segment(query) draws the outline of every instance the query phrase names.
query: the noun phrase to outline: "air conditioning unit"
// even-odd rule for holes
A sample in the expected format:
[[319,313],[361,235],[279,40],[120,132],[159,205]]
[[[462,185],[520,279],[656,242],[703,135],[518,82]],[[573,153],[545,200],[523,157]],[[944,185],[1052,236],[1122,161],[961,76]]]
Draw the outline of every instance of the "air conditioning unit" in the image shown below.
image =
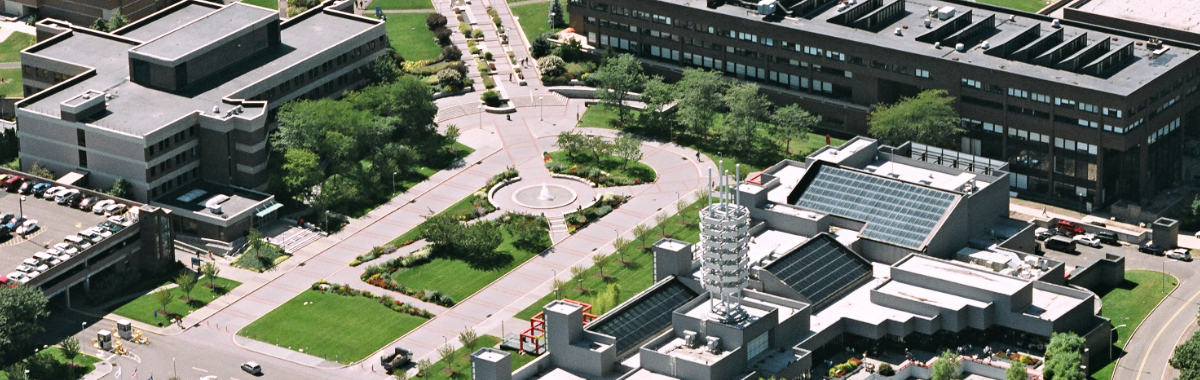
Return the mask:
[[720,352],[719,343],[720,337],[715,337],[710,336],[706,337],[707,343],[706,347],[708,351],[714,354],[718,354]]
[[956,12],[955,8],[951,6],[944,6],[937,11],[939,20],[947,20],[954,17]]
[[684,341],[686,346],[690,348],[696,348],[696,341],[697,333],[694,331],[684,330]]
[[777,12],[779,5],[776,0],[760,0],[757,5],[757,11],[759,15],[771,15]]

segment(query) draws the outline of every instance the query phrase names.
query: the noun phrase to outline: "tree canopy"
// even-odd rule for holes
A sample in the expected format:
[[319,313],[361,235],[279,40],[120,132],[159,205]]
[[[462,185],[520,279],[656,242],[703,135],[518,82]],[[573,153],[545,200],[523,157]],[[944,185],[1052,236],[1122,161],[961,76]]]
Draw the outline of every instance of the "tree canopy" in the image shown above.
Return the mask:
[[810,133],[812,128],[816,126],[820,119],[802,108],[795,104],[790,104],[779,109],[770,117],[771,121],[768,132],[777,140],[783,140],[783,147],[785,156],[792,139]]
[[1174,368],[1180,370],[1180,375],[1177,379],[1186,380],[1193,380],[1200,379],[1200,331],[1194,333],[1183,343],[1175,347],[1173,356],[1168,363]]
[[1084,347],[1086,343],[1085,339],[1074,333],[1056,333],[1052,335],[1050,343],[1047,347],[1045,356],[1046,361],[1043,367],[1044,376],[1046,380],[1084,380],[1088,375],[1080,369]]
[[679,96],[678,117],[680,123],[695,137],[706,137],[714,122],[715,115],[724,107],[723,96],[727,83],[722,77],[720,72],[694,68],[689,68],[684,70],[682,79],[676,84]]
[[19,286],[11,288],[0,286],[0,358],[10,358],[19,351],[23,352],[30,344],[35,334],[43,330],[37,322],[38,319],[48,317],[49,313],[46,309],[48,300],[39,288],[27,286]]
[[948,350],[942,353],[933,364],[931,368],[931,380],[958,380],[961,376],[961,372],[959,368],[958,358],[955,354]]
[[721,136],[723,144],[736,151],[750,151],[756,138],[759,126],[768,121],[770,104],[764,95],[758,94],[759,88],[757,84],[749,83],[740,83],[730,86],[724,96],[724,101],[730,112],[725,116],[726,131]]
[[905,98],[894,104],[881,105],[868,115],[869,133],[886,144],[897,145],[910,141],[941,147],[951,147],[960,129],[961,118],[953,106],[954,98],[949,96],[947,91],[939,89],[924,91],[914,97]]
[[632,54],[622,54],[613,59],[607,60],[589,77],[596,82],[596,96],[604,105],[618,110],[618,118],[621,123],[625,122],[628,111],[625,103],[630,97],[632,92],[640,90],[645,84],[647,78],[642,69],[640,62]]

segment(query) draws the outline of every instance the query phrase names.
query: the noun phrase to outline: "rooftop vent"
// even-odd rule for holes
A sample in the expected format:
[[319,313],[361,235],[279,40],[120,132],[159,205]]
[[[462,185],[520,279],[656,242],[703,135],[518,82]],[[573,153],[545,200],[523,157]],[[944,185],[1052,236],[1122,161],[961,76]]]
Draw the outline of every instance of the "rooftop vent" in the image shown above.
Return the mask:
[[927,28],[931,28],[931,19],[929,18],[925,18],[924,21],[924,26]]
[[719,343],[720,338],[718,337],[708,336],[710,337],[706,337],[707,343],[707,350],[711,353],[716,354],[720,352]]
[[219,106],[214,106],[212,112],[214,114],[218,114],[220,113]]
[[687,347],[692,348],[696,348],[697,339],[696,341],[697,333],[694,331],[686,330],[682,333],[684,333],[684,342]]
[[985,50],[990,48],[990,44],[988,40],[987,42],[986,40],[981,42],[980,47]]
[[928,8],[927,15],[928,16],[932,17],[937,15],[939,9],[940,8],[936,6],[932,6]]
[[1014,15],[1010,15],[1009,17],[1009,21],[1011,22],[1015,22],[1016,20],[1016,16]]
[[1060,20],[1058,19],[1053,19],[1051,23],[1051,26],[1054,28],[1059,28],[1061,27]]
[[895,28],[895,30],[894,34],[898,36],[903,36],[902,28]]
[[941,47],[941,46],[940,42],[935,42],[933,46],[936,49],[940,49]]
[[955,46],[955,50],[956,50],[960,52],[964,52],[966,49],[965,44],[961,43],[957,43]]
[[779,3],[775,0],[763,0],[758,2],[757,7],[757,11],[759,15],[771,15],[776,13],[779,8]]

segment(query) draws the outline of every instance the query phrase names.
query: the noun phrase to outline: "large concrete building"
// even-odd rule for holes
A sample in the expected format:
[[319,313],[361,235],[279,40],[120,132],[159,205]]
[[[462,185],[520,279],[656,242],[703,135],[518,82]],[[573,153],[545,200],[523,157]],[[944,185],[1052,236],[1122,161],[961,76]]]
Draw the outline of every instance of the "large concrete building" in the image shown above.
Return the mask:
[[78,25],[89,26],[98,19],[108,20],[112,15],[118,12],[130,20],[137,20],[163,9],[173,3],[168,0],[4,0],[4,12],[14,15],[23,16],[36,14],[40,18],[50,18],[67,21]]
[[[132,184],[132,200],[174,207],[184,203],[178,216],[191,217],[195,223],[178,223],[192,233],[226,241],[236,238],[252,223],[246,215],[268,219],[275,203],[260,192],[267,186],[268,121],[279,106],[292,99],[315,99],[358,88],[368,82],[369,66],[389,46],[382,22],[333,9],[349,6],[350,2],[328,2],[282,22],[277,11],[238,3],[223,6],[203,1],[184,1],[108,34],[54,19],[37,23],[39,43],[21,52],[26,98],[16,105],[23,169],[38,164],[60,173],[76,171],[87,174],[80,184],[95,188],[106,188],[119,178]],[[207,207],[217,193],[225,200],[244,194],[245,201],[229,207]],[[217,215],[202,215],[205,207]]]
[[[723,198],[749,210],[751,221],[718,228],[706,209],[701,212],[701,234],[721,234],[717,240],[702,238],[699,246],[666,238],[653,245],[655,284],[597,319],[585,321],[586,305],[558,300],[544,306],[545,355],[513,373],[477,373],[477,378],[516,379],[661,379],[712,380],[769,378],[796,379],[823,377],[832,365],[869,350],[876,364],[889,359],[898,372],[927,379],[929,359],[947,348],[973,346],[976,353],[986,346],[1040,355],[1054,332],[1073,332],[1086,339],[1085,365],[1092,357],[1103,357],[1111,341],[1111,321],[1098,315],[1098,297],[1090,291],[1068,285],[1062,264],[1033,254],[1033,225],[1007,219],[1008,173],[987,158],[957,155],[909,144],[899,147],[882,146],[870,139],[856,138],[840,146],[821,149],[802,162],[785,161],[737,186],[737,194]],[[1080,286],[1109,287],[1123,279],[1123,261],[1118,257],[1076,272],[1090,272]],[[749,280],[735,280],[738,270],[724,268],[742,260],[709,255],[710,246],[733,247],[747,235],[749,243],[743,257]],[[981,358],[963,365],[966,372],[1001,379],[1006,365]],[[735,313],[724,312],[731,303],[741,310]],[[725,281],[720,289],[712,287],[715,280]]]
[[595,48],[630,52],[643,58],[651,70],[672,77],[686,67],[710,68],[740,79],[761,82],[765,93],[777,102],[798,104],[824,117],[823,128],[866,135],[866,115],[878,103],[890,103],[925,89],[945,89],[955,98],[965,132],[955,144],[961,152],[1010,162],[1012,190],[1030,198],[1053,201],[1078,209],[1097,208],[1121,198],[1143,199],[1197,173],[1186,172],[1179,160],[1185,134],[1192,135],[1197,119],[1200,62],[1197,45],[1169,40],[1159,45],[1147,35],[967,1],[937,0],[917,3],[900,0],[833,1],[825,0],[742,1],[736,0],[572,0],[568,5],[571,26]]

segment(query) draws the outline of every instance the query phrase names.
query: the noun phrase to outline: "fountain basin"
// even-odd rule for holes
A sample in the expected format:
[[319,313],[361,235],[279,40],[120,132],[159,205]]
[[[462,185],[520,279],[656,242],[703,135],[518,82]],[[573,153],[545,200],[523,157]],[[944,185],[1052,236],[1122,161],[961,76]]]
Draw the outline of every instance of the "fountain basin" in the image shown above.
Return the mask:
[[575,191],[567,187],[559,185],[542,183],[544,184],[526,186],[517,190],[512,194],[512,200],[516,203],[522,206],[535,209],[548,209],[562,207],[573,203],[578,197]]

